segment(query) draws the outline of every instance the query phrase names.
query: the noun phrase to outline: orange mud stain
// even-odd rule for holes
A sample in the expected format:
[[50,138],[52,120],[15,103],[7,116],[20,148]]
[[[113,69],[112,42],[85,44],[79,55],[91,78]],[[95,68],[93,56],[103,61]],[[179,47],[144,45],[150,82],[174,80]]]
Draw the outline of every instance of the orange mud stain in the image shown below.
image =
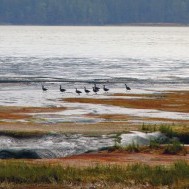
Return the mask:
[[0,119],[14,119],[12,120],[25,119],[31,118],[33,117],[32,115],[28,115],[28,114],[33,113],[39,113],[52,112],[56,112],[65,110],[65,108],[63,107],[59,108],[55,107],[46,107],[48,108],[44,107],[45,108],[41,107],[2,107],[1,105],[0,110]]
[[84,166],[95,165],[99,163],[102,164],[111,164],[126,165],[130,163],[144,163],[150,165],[160,165],[165,164],[165,165],[173,163],[176,161],[180,160],[184,160],[188,162],[189,162],[189,154],[185,155],[165,155],[161,154],[143,153],[132,153],[116,152],[107,153],[109,152],[103,152],[105,153],[84,154],[76,156],[69,157],[67,158],[63,158],[63,165]]
[[[156,165],[168,165],[180,160],[183,160],[188,162],[189,164],[189,154],[183,155],[173,155],[159,154],[159,152],[151,152],[153,151],[147,152],[132,153],[126,152],[114,151],[110,152],[106,151],[100,151],[102,152],[87,153],[85,154],[75,155],[68,157],[53,159],[49,159],[27,160],[10,160],[8,161],[18,162],[23,161],[30,164],[34,164],[38,165],[39,164],[57,165],[67,166],[82,167],[95,166],[100,164],[103,165],[118,165],[125,166],[132,163],[142,163],[153,166]],[[187,151],[189,151],[189,149],[187,146]],[[7,161],[5,160],[0,160],[3,161]]]
[[74,103],[74,102],[81,103],[101,104],[117,106],[129,108],[142,109],[152,109],[164,111],[178,112],[189,113],[189,91],[180,91],[178,92],[169,92],[162,94],[158,94],[150,95],[143,95],[144,98],[134,98],[137,95],[133,95],[132,99],[114,98],[104,99],[84,98],[70,98],[64,99],[64,101]]

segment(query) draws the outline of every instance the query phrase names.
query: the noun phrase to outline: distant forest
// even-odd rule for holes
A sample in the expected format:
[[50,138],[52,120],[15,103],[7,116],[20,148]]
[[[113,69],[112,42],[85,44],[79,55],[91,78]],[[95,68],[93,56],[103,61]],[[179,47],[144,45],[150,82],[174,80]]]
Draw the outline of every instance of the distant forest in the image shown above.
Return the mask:
[[114,25],[146,23],[172,23],[189,24],[189,0],[0,0],[0,24],[35,25]]

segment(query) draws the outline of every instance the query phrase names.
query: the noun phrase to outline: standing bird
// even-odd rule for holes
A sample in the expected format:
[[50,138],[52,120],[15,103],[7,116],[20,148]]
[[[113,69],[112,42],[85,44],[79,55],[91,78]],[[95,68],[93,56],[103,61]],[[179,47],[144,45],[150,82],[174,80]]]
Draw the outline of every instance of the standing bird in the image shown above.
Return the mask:
[[97,84],[95,82],[94,87],[96,91],[97,89],[97,92],[101,89],[95,85]]
[[93,91],[96,95],[99,90],[97,88],[93,87]]
[[42,89],[43,91],[47,91],[48,89],[43,86],[45,85],[42,85]]
[[90,90],[86,89],[86,87],[84,87],[84,90],[86,94],[90,93]]
[[67,90],[63,88],[62,88],[61,84],[60,87],[60,92],[65,92]]
[[106,92],[110,91],[109,90],[109,89],[104,86],[106,85],[103,85],[103,90]]
[[125,84],[126,90],[131,90],[131,88],[126,85],[128,84]]
[[76,93],[79,95],[83,92],[79,91],[76,87]]

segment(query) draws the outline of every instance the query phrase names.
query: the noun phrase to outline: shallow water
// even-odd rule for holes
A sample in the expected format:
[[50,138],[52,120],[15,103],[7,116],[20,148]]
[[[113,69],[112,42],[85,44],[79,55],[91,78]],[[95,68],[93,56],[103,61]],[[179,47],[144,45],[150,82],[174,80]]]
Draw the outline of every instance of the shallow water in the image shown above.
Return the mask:
[[[64,157],[88,152],[91,151],[96,151],[105,148],[113,146],[115,143],[115,135],[106,135],[95,137],[85,136],[77,134],[79,135],[49,135],[41,137],[20,139],[7,136],[0,136],[0,158],[57,158]],[[156,139],[162,141],[165,139],[164,135],[157,132],[156,133],[146,134],[139,132],[135,132],[128,134],[121,134],[121,140],[120,144],[125,146],[130,144],[134,142],[140,145],[145,145],[149,144],[150,140]]]
[[[0,105],[4,104],[11,105],[22,104],[26,105],[31,104],[43,104],[44,100],[60,96],[59,89],[59,84],[62,84],[67,90],[66,96],[72,96],[76,87],[82,90],[84,86],[91,89],[94,82],[101,84],[105,84],[113,91],[125,92],[124,83],[126,83],[132,88],[134,92],[142,92],[154,90],[159,91],[170,89],[188,89],[189,78],[188,74],[189,70],[189,55],[187,50],[189,49],[189,27],[65,27],[13,26],[0,26]],[[48,94],[38,93],[41,88],[41,83],[44,83],[52,92],[53,97]]]
[[[189,55],[187,51],[189,48],[189,27],[48,27],[26,26],[0,26],[0,77],[1,82],[8,81],[14,82],[17,81],[59,81],[63,82],[68,81],[76,82],[78,81],[91,82],[95,80],[102,82],[113,82],[117,84],[126,82],[137,88],[146,87],[152,87],[156,84],[156,87],[169,86],[173,87],[180,86],[187,86],[189,79],[188,75],[189,67]],[[69,87],[70,83],[65,83],[66,87]]]
[[12,156],[14,157],[15,156],[21,152],[25,151],[33,155],[33,154],[37,154],[38,158],[52,158],[69,156],[75,154],[79,154],[92,150],[98,150],[103,147],[113,146],[113,139],[110,137],[105,136],[95,137],[88,137],[84,136],[77,134],[79,135],[52,135],[44,136],[40,138],[33,138],[19,139],[6,136],[0,136],[0,157],[2,158],[6,158],[6,153],[7,155],[9,154],[4,152],[13,152]]

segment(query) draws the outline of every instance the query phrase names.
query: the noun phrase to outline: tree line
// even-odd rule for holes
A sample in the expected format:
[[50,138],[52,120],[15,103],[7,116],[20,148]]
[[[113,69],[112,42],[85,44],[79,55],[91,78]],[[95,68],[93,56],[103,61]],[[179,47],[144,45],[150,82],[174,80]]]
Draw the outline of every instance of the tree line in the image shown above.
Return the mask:
[[143,23],[174,23],[189,24],[189,0],[0,0],[0,24],[20,24],[43,25],[111,25],[120,24]]

